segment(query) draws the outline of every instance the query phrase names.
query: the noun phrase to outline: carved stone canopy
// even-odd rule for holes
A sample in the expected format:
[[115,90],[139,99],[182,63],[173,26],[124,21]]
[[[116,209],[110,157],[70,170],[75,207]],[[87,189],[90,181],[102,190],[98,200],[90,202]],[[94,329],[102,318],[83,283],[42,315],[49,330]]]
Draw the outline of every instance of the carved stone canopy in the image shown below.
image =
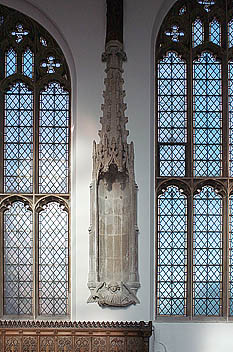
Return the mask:
[[126,124],[128,120],[125,116],[126,105],[124,101],[125,93],[123,89],[123,63],[126,59],[122,43],[118,41],[109,41],[106,45],[106,50],[102,57],[103,61],[106,62],[106,69],[105,90],[103,94],[104,100],[102,107],[103,115],[100,120],[102,127],[99,133],[100,140],[98,144],[94,141],[93,148],[93,168],[91,188],[91,214],[90,237],[90,265],[88,285],[91,292],[88,303],[96,302],[102,307],[108,306],[115,307],[124,307],[139,303],[136,293],[139,286],[138,269],[138,242],[137,216],[137,188],[134,175],[134,152],[133,143],[128,144],[127,140],[128,134]]

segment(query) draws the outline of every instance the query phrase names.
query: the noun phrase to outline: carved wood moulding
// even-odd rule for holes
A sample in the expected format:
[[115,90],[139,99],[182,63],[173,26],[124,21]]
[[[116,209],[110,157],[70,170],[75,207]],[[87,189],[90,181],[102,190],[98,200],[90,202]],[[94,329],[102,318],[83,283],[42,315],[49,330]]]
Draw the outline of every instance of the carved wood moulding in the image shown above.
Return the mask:
[[152,322],[81,322],[25,321],[0,321],[0,351],[3,352],[101,352],[149,352],[149,339],[152,333]]

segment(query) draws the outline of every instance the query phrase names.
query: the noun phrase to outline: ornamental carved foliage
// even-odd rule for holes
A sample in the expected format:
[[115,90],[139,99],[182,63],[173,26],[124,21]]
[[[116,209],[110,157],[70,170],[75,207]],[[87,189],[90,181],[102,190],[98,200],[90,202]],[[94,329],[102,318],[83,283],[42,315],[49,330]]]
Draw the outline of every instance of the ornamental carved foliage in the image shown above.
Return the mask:
[[91,351],[94,352],[107,352],[107,342],[105,337],[93,337],[92,340],[92,347]]
[[124,352],[125,350],[124,345],[125,347],[125,338],[121,337],[111,337],[110,340],[110,352]]
[[55,348],[55,344],[54,339],[53,337],[42,337],[40,340],[40,350],[44,352],[44,351],[47,352],[54,352]]
[[144,347],[143,338],[141,337],[128,337],[127,340],[127,352],[142,352],[144,351]]
[[57,341],[57,352],[62,352],[66,351],[67,352],[71,352],[73,351],[72,346],[72,337],[59,337]]
[[22,352],[37,352],[37,338],[35,337],[23,337],[22,344]]
[[110,306],[119,307],[130,306],[128,305],[139,303],[139,301],[136,296],[125,283],[121,282],[111,282],[107,284],[108,283],[104,282],[98,285],[96,289],[93,293],[91,297],[88,301],[88,303],[91,302],[98,302],[99,306]]
[[20,338],[18,337],[6,337],[5,342],[5,352],[20,352]]
[[75,352],[89,352],[90,350],[91,342],[91,338],[89,337],[75,337]]

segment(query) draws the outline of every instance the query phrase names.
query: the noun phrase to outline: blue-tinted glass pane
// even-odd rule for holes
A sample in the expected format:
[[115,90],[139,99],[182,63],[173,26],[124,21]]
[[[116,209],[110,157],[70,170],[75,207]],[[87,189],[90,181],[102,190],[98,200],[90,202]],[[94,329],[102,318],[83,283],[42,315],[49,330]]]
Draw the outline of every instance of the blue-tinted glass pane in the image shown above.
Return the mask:
[[165,31],[165,34],[169,37],[170,37],[173,42],[179,42],[182,38],[183,36],[184,38],[184,33],[180,28],[180,27],[176,25],[172,25],[170,29],[170,30]]
[[229,201],[230,212],[229,225],[229,273],[230,277],[229,288],[229,295],[230,299],[229,300],[230,305],[229,314],[232,315],[233,315],[233,197],[231,194]]
[[39,315],[66,315],[68,312],[68,214],[57,202],[48,203],[44,210],[39,213]]
[[233,174],[233,61],[229,61],[228,68],[228,100],[229,120],[229,157],[230,175],[232,178]]
[[39,132],[39,189],[40,193],[68,193],[68,179],[69,129],[69,93],[62,88],[59,83],[52,82],[40,93],[40,109]]
[[17,56],[15,51],[12,48],[8,50],[5,55],[5,73],[6,77],[7,77],[16,73],[17,69]]
[[210,24],[209,29],[210,37],[210,41],[217,45],[221,45],[221,29],[220,24],[215,18]]
[[177,54],[173,52],[169,52],[158,64],[158,140],[160,144],[160,174],[163,175],[180,176],[185,174],[185,165],[184,161],[185,157],[185,146],[187,135],[187,92],[186,88],[187,84],[186,79],[186,65],[183,60],[179,58]]
[[23,56],[23,60],[22,71],[24,75],[30,77],[28,78],[33,78],[34,64],[34,56],[30,49],[28,49],[24,52]]
[[203,5],[204,10],[207,12],[208,12],[210,11],[212,6],[215,4],[215,0],[198,0],[198,3],[202,5]]
[[157,309],[158,315],[185,315],[186,311],[186,291],[187,279],[186,275],[187,271],[186,261],[187,255],[187,204],[186,197],[180,193],[176,187],[172,186],[163,194],[158,197],[158,264],[157,268],[158,272],[158,276]]
[[204,30],[203,25],[200,19],[196,19],[194,23],[193,24],[192,29],[193,43],[193,47],[195,47],[203,43],[204,37]]
[[160,176],[185,176],[185,146],[181,145],[161,145],[160,148]]
[[210,53],[204,52],[198,60],[194,61],[193,70],[193,115],[194,141],[194,176],[220,176],[222,168],[222,107],[221,84],[221,65]]
[[231,20],[228,24],[228,43],[229,47],[232,47],[233,45],[233,20]]
[[32,248],[33,244],[32,233],[32,212],[25,207],[23,203],[15,201],[9,209],[4,212],[4,314],[11,315],[32,315],[32,301],[33,279],[33,263]]
[[4,132],[4,186],[5,192],[9,192],[13,193],[17,192],[24,193],[28,193],[32,192],[32,178],[33,156],[33,96],[31,91],[21,82],[18,82],[13,85],[11,89],[6,92],[5,97],[5,109]]
[[216,194],[210,186],[204,187],[202,191],[194,197],[194,229],[193,234],[194,240],[193,247],[193,303],[194,315],[217,316],[221,314],[222,296],[221,298],[222,284],[222,200],[220,196]]

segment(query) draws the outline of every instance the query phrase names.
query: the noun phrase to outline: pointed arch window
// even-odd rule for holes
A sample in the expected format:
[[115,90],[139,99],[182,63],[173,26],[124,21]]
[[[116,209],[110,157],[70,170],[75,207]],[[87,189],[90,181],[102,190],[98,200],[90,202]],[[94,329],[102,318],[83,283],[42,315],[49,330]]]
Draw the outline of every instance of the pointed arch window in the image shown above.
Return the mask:
[[1,136],[0,145],[0,240],[3,250],[0,254],[0,318],[38,318],[60,318],[69,316],[69,298],[70,294],[69,271],[69,244],[70,156],[70,97],[71,87],[69,71],[65,58],[59,46],[49,33],[34,20],[10,8],[0,5],[0,13],[3,19],[0,28],[0,63],[0,131]]
[[[156,256],[155,264],[156,280],[156,318],[181,316],[190,319],[221,317],[227,319],[233,319],[232,298],[232,256],[232,190],[233,186],[232,169],[232,133],[233,129],[232,118],[232,73],[233,51],[232,53],[233,23],[232,11],[227,1],[208,0],[202,1],[197,0],[185,1],[178,0],[173,6],[163,21],[157,38],[155,54],[156,110],[155,120],[156,124],[155,146],[156,152],[155,182],[156,186]],[[179,268],[181,257],[174,254],[184,249],[184,243],[178,248],[171,244],[178,231],[186,234],[186,253],[182,277],[185,283],[177,297],[174,293],[175,281],[171,276],[171,268]],[[167,34],[167,24],[171,27],[175,25],[183,35],[178,37],[175,43]],[[178,218],[183,216],[185,220],[176,225]],[[166,240],[161,248],[161,233]],[[166,211],[160,212],[162,204],[166,204]],[[160,290],[164,281],[167,289]],[[176,195],[171,200],[171,189]],[[163,256],[163,251],[173,253]],[[166,270],[161,276],[161,268]],[[186,202],[185,208],[180,199]],[[180,296],[183,300],[181,304]]]

